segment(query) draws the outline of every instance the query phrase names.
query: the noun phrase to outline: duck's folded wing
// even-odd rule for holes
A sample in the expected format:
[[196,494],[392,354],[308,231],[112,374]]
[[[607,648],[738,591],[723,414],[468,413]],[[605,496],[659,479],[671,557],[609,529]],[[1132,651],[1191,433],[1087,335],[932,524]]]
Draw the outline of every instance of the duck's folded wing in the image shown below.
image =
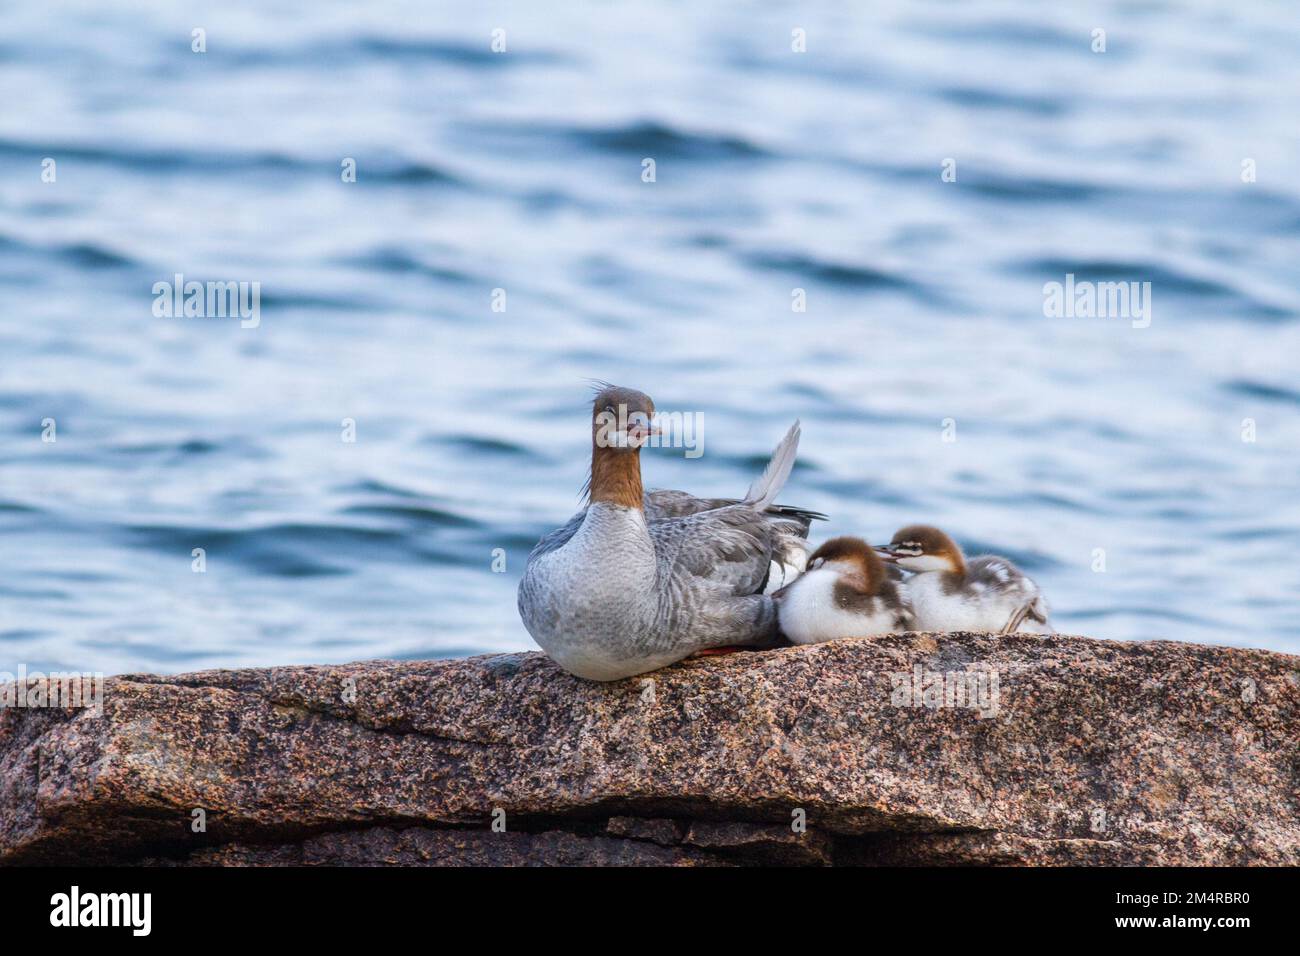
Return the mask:
[[[688,516],[699,513],[738,505],[740,500],[732,498],[701,498],[682,491],[666,489],[653,489],[645,493],[643,501],[648,522]],[[765,514],[778,515],[799,523],[806,534],[812,520],[826,520],[826,515],[812,510],[786,505],[772,505],[766,510]]]
[[736,499],[701,498],[682,491],[666,489],[652,489],[644,493],[643,502],[647,521],[651,522],[683,517],[736,504]]
[[743,595],[760,593],[767,578],[781,527],[789,522],[742,505],[734,505],[651,523],[649,529],[658,557],[659,572],[671,586],[715,590],[728,594]]

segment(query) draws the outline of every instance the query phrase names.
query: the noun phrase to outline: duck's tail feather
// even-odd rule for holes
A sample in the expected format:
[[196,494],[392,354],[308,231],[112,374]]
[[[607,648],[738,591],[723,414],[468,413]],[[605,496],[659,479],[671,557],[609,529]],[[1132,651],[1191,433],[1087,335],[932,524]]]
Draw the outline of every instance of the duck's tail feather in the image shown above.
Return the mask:
[[764,471],[751,485],[744,499],[744,503],[761,510],[767,509],[773,502],[784,486],[790,475],[794,464],[801,432],[800,423],[796,420],[774,451],[768,464]]
[[768,507],[767,512],[810,522],[812,520],[828,520],[828,516],[820,512],[796,506],[782,505],[773,505]]

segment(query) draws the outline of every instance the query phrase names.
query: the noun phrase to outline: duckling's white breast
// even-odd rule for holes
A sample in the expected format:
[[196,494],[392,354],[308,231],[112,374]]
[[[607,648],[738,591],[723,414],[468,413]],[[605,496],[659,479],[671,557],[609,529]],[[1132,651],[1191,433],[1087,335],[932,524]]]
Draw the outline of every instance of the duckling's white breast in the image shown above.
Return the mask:
[[793,643],[808,644],[844,638],[861,637],[892,631],[893,617],[879,600],[872,602],[876,609],[868,613],[847,610],[836,603],[834,591],[839,574],[824,567],[803,573],[777,603],[780,628]]

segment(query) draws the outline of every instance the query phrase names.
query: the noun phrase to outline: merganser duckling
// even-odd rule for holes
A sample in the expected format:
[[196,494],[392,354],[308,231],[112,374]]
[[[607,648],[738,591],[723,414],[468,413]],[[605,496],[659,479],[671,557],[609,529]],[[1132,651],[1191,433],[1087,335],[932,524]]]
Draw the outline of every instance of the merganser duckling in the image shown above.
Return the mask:
[[562,527],[543,537],[529,556],[517,594],[522,622],[538,645],[565,670],[584,678],[606,681],[642,674],[712,647],[772,644],[776,639],[776,612],[771,596],[763,592],[774,575],[784,582],[804,568],[807,552],[806,538],[810,520],[824,515],[773,503],[793,468],[800,434],[797,421],[778,445],[768,465],[742,500],[700,499],[674,490],[643,492],[639,452],[653,434],[654,403],[647,395],[633,389],[605,386],[595,398],[592,413],[592,454],[587,506]]
[[917,630],[926,631],[986,631],[1009,634],[1020,630],[1037,633],[1055,633],[1048,622],[1049,607],[1037,584],[1005,557],[985,556],[967,561],[958,545],[943,531],[930,526],[912,525],[897,531],[888,547],[880,549],[885,560],[915,573],[908,583]]
[[795,644],[812,644],[835,639],[904,632],[914,629],[912,611],[901,573],[894,572],[863,539],[844,536],[826,541],[810,556],[806,572],[775,594],[781,630]]

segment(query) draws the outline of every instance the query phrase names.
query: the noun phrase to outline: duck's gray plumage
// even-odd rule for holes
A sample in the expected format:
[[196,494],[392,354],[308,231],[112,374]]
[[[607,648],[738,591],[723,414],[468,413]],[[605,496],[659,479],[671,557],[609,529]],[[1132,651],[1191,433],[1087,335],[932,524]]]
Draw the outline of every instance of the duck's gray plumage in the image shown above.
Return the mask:
[[[645,492],[643,509],[648,523],[652,526],[669,519],[686,517],[742,504],[738,498],[701,498],[682,491],[663,489],[653,489]],[[799,540],[805,539],[813,519],[824,520],[826,516],[819,512],[790,506],[774,505],[766,509],[765,516],[784,534]],[[529,556],[530,561],[536,556],[564,545],[576,532],[581,525],[588,511],[584,508],[571,517],[567,523],[542,537]],[[788,547],[794,542],[782,542]]]
[[563,526],[543,537],[530,555],[517,595],[520,614],[531,635],[563,667],[583,677],[608,681],[668,665],[700,649],[724,645],[757,645],[776,640],[776,607],[763,591],[773,564],[794,563],[800,568],[807,552],[804,543],[812,513],[771,503],[790,471],[799,436],[797,422],[775,452],[772,464],[743,500],[701,499],[679,491],[651,491],[643,496],[643,509],[596,501],[576,514]]

